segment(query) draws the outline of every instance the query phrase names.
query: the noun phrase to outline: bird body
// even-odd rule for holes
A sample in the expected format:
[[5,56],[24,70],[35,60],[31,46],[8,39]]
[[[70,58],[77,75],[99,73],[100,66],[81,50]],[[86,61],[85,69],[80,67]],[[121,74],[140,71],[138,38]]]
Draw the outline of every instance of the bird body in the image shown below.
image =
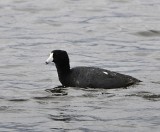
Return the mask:
[[68,55],[66,51],[59,50],[55,50],[53,51],[52,51],[49,58],[47,59],[46,64],[47,64],[51,61],[55,63],[60,81],[63,86],[68,87],[73,87],[92,88],[103,88],[107,89],[116,88],[127,87],[129,86],[137,83],[141,81],[137,79],[128,75],[126,75],[112,71],[95,67],[83,67],[85,66],[70,68],[69,59]]
[[139,82],[139,80],[130,76],[126,75],[111,71],[94,67],[74,67],[76,68],[72,68],[69,74],[62,76],[62,78],[59,74],[60,78],[60,82],[61,82],[63,86],[77,87],[81,87],[100,88],[107,88],[105,89],[115,88],[126,87],[131,85],[135,83],[135,82]]

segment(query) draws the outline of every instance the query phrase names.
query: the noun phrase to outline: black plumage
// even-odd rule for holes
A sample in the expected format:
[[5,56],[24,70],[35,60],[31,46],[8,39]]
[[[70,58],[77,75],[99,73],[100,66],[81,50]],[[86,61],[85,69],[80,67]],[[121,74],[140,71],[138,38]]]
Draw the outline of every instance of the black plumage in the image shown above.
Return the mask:
[[61,82],[62,86],[67,87],[77,87],[88,88],[86,87],[95,88],[104,88],[108,89],[115,88],[127,87],[134,84],[141,82],[141,81],[133,77],[115,72],[95,67],[76,67],[71,69],[70,67],[69,58],[67,52],[62,50],[55,50],[51,52],[50,57],[47,59],[46,64],[47,64],[51,61],[55,63],[57,70],[60,82]]

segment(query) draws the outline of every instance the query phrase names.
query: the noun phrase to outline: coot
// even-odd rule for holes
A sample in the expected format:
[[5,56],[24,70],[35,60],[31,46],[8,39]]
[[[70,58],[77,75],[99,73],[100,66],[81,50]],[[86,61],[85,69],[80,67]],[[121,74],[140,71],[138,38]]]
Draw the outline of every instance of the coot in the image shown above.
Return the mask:
[[48,59],[46,60],[46,64],[51,63],[49,62],[54,62],[56,66],[59,78],[60,81],[63,87],[72,87],[91,88],[103,88],[107,89],[116,88],[127,87],[131,85],[139,83],[141,81],[135,78],[128,75],[121,74],[113,71],[110,71],[108,70],[95,67],[86,67],[82,66],[80,67],[76,67],[71,69],[70,66],[69,58],[67,52],[63,50],[53,50],[50,54]]

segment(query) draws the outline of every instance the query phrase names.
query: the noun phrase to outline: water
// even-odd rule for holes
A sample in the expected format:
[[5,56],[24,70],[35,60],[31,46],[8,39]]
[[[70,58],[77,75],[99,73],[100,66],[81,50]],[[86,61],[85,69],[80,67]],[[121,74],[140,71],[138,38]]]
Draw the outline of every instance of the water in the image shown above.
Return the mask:
[[[0,61],[0,80],[1,84],[0,101],[0,132],[50,132],[54,131],[59,132],[103,132],[110,131],[117,132],[121,131],[126,132],[130,131],[149,132],[151,131],[158,132],[160,128],[160,107],[159,103],[160,99],[160,27],[159,23],[160,19],[160,1],[156,0],[149,1],[143,0],[136,0],[132,1],[126,0],[67,0],[47,0],[43,1],[39,0],[6,0],[0,2]],[[111,89],[113,90],[97,89],[69,88],[51,93],[45,90],[50,89],[60,84],[58,80],[56,70],[54,65],[46,66],[44,63],[50,51],[54,49],[60,49],[67,50],[69,54],[71,62],[71,67],[78,66],[95,66],[131,75],[143,81],[140,85],[132,86],[127,89]]]

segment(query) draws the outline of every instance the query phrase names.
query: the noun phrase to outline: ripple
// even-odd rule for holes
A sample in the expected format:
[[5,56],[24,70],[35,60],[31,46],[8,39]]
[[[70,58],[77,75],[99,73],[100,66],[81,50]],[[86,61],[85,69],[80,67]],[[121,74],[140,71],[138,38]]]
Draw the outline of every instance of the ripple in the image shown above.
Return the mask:
[[6,65],[0,66],[1,69],[10,69],[20,67],[23,65],[18,65],[14,64],[12,65]]
[[16,107],[12,106],[0,106],[0,112],[2,112],[9,113],[7,112],[12,113],[17,113],[26,111],[26,109]]
[[39,96],[37,97],[33,97],[33,99],[42,100],[48,100],[56,98],[53,96]]
[[141,36],[147,37],[160,36],[160,31],[156,30],[149,30],[147,31],[142,31],[135,33],[136,35]]
[[49,118],[50,119],[51,119],[55,121],[71,121],[71,117],[62,115],[58,116],[60,115],[56,116],[58,115],[51,115],[50,113]]
[[62,86],[60,86],[55,88],[49,89],[44,90],[47,92],[52,93],[52,96],[61,96],[68,95],[68,93],[67,93],[65,88]]
[[0,111],[4,111],[9,109],[11,107],[9,106],[0,106]]
[[131,96],[140,97],[147,100],[154,101],[160,101],[160,94],[156,94],[149,92],[145,91],[142,91],[128,95],[125,96]]
[[151,82],[155,84],[160,84],[160,81],[156,81],[158,82]]
[[59,114],[61,115],[54,115],[50,114],[49,113],[48,118],[55,121],[62,121],[66,122],[75,121],[98,121],[96,120],[103,121],[108,121],[108,120],[100,118],[96,116],[86,115],[79,115],[77,114],[73,115],[75,114],[69,115],[70,114],[67,115],[63,113]]
[[148,100],[155,101],[160,101],[160,94],[151,94],[149,95],[143,95],[143,98]]
[[8,99],[8,101],[17,102],[22,102],[29,101],[29,99]]

